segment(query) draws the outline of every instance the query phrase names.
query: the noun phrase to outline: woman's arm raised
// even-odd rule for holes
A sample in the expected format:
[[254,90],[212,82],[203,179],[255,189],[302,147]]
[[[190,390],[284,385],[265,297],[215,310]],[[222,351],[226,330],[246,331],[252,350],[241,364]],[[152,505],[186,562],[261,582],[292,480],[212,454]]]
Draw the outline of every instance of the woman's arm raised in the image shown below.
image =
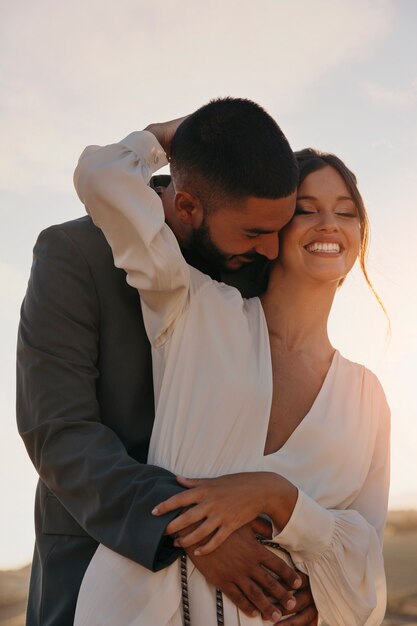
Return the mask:
[[163,344],[173,325],[186,305],[189,288],[189,268],[182,255],[176,238],[165,222],[165,216],[160,198],[147,184],[155,171],[167,164],[166,154],[153,133],[144,131],[132,133],[119,143],[102,147],[90,146],[85,149],[81,156],[74,175],[74,182],[77,193],[96,225],[101,228],[113,252],[115,265],[127,271],[127,282],[140,292],[146,329],[151,343],[156,347]]

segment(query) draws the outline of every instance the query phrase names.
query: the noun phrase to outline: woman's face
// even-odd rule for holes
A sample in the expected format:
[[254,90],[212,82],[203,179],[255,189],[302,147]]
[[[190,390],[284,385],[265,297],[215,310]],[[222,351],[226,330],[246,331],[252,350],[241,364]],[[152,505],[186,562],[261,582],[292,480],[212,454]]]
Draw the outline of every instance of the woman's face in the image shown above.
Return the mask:
[[358,255],[361,241],[358,211],[340,174],[329,165],[308,175],[298,189],[296,209],[293,219],[281,232],[279,263],[284,270],[302,276],[325,282],[339,281],[350,271]]

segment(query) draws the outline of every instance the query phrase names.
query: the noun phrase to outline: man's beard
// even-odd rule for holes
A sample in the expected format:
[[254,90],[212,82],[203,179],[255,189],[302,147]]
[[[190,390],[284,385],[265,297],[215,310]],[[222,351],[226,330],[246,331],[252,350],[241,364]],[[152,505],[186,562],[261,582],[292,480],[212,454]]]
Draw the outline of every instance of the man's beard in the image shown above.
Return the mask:
[[244,257],[253,261],[257,259],[260,255],[256,253],[249,253],[238,255],[230,255],[226,254],[213,242],[210,231],[205,218],[204,218],[201,224],[198,228],[193,230],[187,247],[191,252],[199,255],[212,266],[215,270],[231,271],[235,271],[228,266],[228,262],[235,256]]
[[201,224],[197,229],[193,229],[188,246],[190,251],[201,256],[216,270],[222,270],[226,268],[227,261],[230,257],[226,255],[213,243],[209,229],[205,219],[204,218]]

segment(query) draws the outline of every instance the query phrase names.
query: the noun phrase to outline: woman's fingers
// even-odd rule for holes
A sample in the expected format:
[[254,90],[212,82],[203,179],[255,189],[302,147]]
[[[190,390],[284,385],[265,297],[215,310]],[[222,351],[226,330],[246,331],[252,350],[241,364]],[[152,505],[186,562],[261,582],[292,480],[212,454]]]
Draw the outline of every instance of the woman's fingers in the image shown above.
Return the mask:
[[[179,547],[188,548],[197,544],[202,541],[206,540],[217,530],[216,523],[211,520],[205,520],[196,528],[191,532],[185,535],[182,534],[181,536],[176,538],[174,545]],[[195,551],[194,554],[198,555]]]
[[194,524],[200,522],[205,519],[204,513],[199,506],[196,506],[184,512],[169,523],[165,530],[165,534],[170,535],[174,535]]
[[167,513],[179,508],[184,508],[196,504],[200,501],[201,494],[195,489],[191,489],[175,495],[159,504],[152,510],[152,515],[159,516]]
[[197,548],[194,552],[195,556],[203,556],[209,554],[218,548],[230,535],[233,531],[233,528],[228,531],[223,527],[220,527],[207,542]]
[[[206,508],[202,505],[197,505],[185,511],[169,523],[165,530],[165,534],[173,535],[196,523],[201,522],[206,519],[207,515]],[[212,530],[214,530],[216,526],[212,525]]]
[[176,478],[177,482],[183,486],[190,488],[195,487],[202,483],[202,479],[192,479],[181,476],[176,476]]

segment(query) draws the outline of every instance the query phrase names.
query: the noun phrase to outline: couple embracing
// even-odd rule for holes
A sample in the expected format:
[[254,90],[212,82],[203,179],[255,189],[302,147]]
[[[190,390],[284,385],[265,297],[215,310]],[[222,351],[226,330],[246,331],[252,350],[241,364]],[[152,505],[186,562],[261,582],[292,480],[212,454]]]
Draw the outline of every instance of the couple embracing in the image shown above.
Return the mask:
[[[38,240],[30,284],[23,307],[19,338],[18,415],[20,430],[40,476],[37,498],[37,537],[27,624],[146,626],[285,623],[292,626],[317,624],[317,617],[331,626],[380,625],[385,611],[385,580],[381,545],[386,514],[389,470],[389,410],[379,382],[369,370],[344,358],[328,341],[327,321],[335,294],[358,257],[367,281],[366,258],[369,230],[366,211],[353,175],[337,157],[308,149],[294,155],[276,123],[256,103],[229,98],[209,103],[185,119],[149,127],[105,148],[89,147],[82,154],[74,176],[77,193],[104,239],[88,218],[47,230]],[[172,184],[151,189],[151,176],[170,160]]]

